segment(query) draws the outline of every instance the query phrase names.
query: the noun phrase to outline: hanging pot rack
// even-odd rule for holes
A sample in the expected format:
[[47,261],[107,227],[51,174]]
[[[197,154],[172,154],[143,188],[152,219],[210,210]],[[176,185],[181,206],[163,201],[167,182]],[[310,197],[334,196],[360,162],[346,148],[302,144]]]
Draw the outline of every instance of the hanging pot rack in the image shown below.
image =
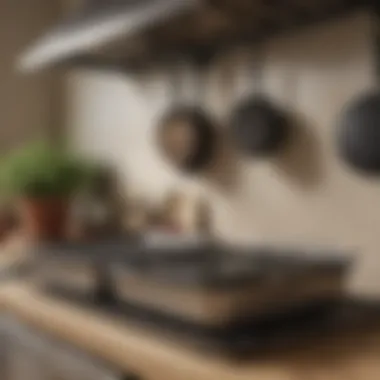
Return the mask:
[[[87,49],[87,46],[80,47],[76,46],[75,51],[65,51],[60,59],[51,58],[52,65],[38,65],[34,60],[33,70],[54,66],[69,68],[75,66],[118,69],[122,71],[137,70],[144,66],[186,57],[191,57],[197,60],[203,55],[222,51],[240,45],[257,43],[269,37],[299,29],[304,26],[314,24],[338,17],[355,9],[366,7],[372,3],[368,0],[210,0],[186,0],[187,5],[184,9],[172,11],[163,21],[163,16],[155,9],[158,15],[157,22],[150,22],[139,27],[138,31],[130,34],[126,33],[116,41],[109,39],[95,48]],[[168,6],[168,0],[145,0],[145,3],[151,1],[162,1]],[[179,4],[185,0],[174,0],[172,4]],[[111,0],[115,3],[124,3],[120,0]],[[102,4],[108,1],[95,0]],[[83,22],[86,28],[87,17]],[[59,30],[59,25],[52,32]],[[58,37],[65,37],[64,33]]]

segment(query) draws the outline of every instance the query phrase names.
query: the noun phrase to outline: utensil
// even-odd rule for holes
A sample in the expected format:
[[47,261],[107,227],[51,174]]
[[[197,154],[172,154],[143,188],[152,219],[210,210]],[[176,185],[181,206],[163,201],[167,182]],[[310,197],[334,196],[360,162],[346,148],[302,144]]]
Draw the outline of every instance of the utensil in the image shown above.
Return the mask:
[[198,91],[196,105],[182,104],[181,101],[182,94],[179,87],[179,78],[177,70],[173,68],[171,78],[172,100],[172,104],[165,113],[159,125],[158,132],[158,142],[160,149],[170,162],[172,164],[179,169],[187,173],[192,173],[199,172],[208,165],[215,151],[216,139],[216,135],[215,126],[211,118],[204,109],[202,102],[204,91],[204,76],[198,75],[197,87]]
[[[364,174],[376,175],[380,175],[380,94],[379,83],[376,88],[371,91],[356,97],[346,106],[339,122],[337,134],[337,146],[339,154],[344,161],[353,168]],[[380,19],[380,13],[378,8],[374,10],[373,26],[375,55],[377,63],[377,77],[380,78],[380,33],[379,29]]]
[[272,154],[279,150],[285,141],[288,134],[288,121],[285,112],[264,94],[262,88],[262,65],[257,56],[252,65],[252,83],[256,84],[256,90],[237,104],[232,114],[230,125],[232,138],[239,149],[251,156],[263,156]]

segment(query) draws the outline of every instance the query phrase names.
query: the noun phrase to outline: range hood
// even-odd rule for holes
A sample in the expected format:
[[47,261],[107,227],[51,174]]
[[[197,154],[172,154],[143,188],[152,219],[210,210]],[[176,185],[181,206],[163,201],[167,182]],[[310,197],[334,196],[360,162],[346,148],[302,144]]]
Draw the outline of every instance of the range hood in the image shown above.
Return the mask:
[[22,54],[17,63],[17,67],[23,72],[29,72],[38,70],[68,61],[73,58],[95,52],[116,40],[127,39],[142,32],[147,28],[157,25],[194,8],[200,0],[87,0],[80,8],[59,25],[55,27]]

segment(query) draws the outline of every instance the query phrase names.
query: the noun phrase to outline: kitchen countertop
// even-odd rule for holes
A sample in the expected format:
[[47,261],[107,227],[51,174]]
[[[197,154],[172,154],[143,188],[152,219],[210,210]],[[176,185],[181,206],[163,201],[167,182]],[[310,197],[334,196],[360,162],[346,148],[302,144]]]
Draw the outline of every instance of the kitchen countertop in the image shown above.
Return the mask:
[[[207,354],[184,345],[180,341],[172,340],[162,333],[149,331],[123,320],[73,305],[61,300],[51,298],[37,290],[25,280],[16,279],[3,281],[0,287],[0,307],[2,312],[13,314],[25,323],[55,337],[73,345],[122,369],[136,373],[146,380],[162,379],[175,380],[214,380],[284,380],[323,379],[378,380],[380,376],[380,327],[369,331],[363,330],[359,333],[351,332],[332,337],[321,337],[303,348],[290,348],[266,355],[262,355],[240,362],[224,359],[211,353]],[[27,259],[26,250],[9,248],[0,255],[0,270]]]

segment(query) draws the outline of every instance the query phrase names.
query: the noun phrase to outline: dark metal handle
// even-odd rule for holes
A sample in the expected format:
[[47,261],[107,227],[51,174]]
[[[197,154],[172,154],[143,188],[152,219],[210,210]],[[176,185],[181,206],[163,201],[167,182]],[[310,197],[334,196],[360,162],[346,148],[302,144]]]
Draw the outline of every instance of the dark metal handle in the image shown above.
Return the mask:
[[112,303],[115,301],[116,297],[115,292],[114,285],[110,271],[109,265],[99,260],[94,266],[94,271],[96,287],[94,293],[95,300],[103,304]]

